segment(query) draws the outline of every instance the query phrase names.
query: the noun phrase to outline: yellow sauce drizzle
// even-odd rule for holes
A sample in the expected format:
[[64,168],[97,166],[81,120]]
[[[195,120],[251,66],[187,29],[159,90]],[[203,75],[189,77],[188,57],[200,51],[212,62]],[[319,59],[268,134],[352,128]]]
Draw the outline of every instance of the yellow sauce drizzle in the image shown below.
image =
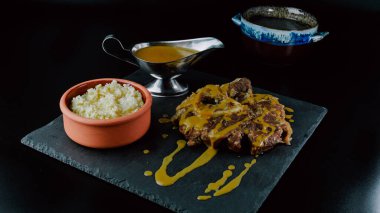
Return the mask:
[[293,112],[295,111],[291,108],[287,107],[283,108],[288,112]]
[[169,176],[167,173],[167,167],[171,162],[172,161],[174,156],[185,147],[186,143],[186,141],[182,140],[178,140],[177,143],[177,148],[170,154],[163,159],[161,167],[155,172],[155,179],[157,184],[161,186],[168,186],[174,184],[176,181],[195,169],[201,166],[202,166],[208,162],[216,155],[217,151],[217,150],[212,147],[208,147],[206,151],[202,153],[202,155],[197,158],[192,164],[187,167],[186,167],[179,172],[177,173],[173,176]]
[[[262,125],[261,130],[256,133],[257,135],[250,140],[253,147],[261,147],[263,142],[274,134],[277,128],[277,125],[266,121],[267,115],[275,116],[277,123],[282,123],[287,122],[282,118],[286,117],[284,111],[274,107],[267,107],[269,101],[269,106],[284,106],[279,103],[278,98],[268,94],[253,94],[251,90],[248,91],[243,101],[239,102],[229,96],[228,91],[229,83],[220,86],[218,85],[207,85],[204,87],[199,89],[179,105],[177,106],[176,111],[181,111],[181,112],[178,118],[173,118],[179,120],[179,125],[182,129],[181,131],[184,135],[191,131],[202,131],[207,124],[209,124],[210,120],[219,117],[213,128],[208,131],[206,138],[209,140],[210,146],[214,146],[215,142],[225,138],[234,130],[242,131],[248,135],[251,130],[246,128],[245,125],[247,122],[252,123],[257,123]],[[248,116],[252,111],[250,105],[255,103],[260,105],[257,117]],[[203,97],[211,97],[211,101],[215,102],[215,104],[202,103]],[[225,123],[231,121],[232,115],[239,116],[239,119],[228,125]]]
[[153,175],[152,171],[145,171],[144,174],[144,176],[152,176]]
[[[186,111],[179,116],[179,126],[183,127],[185,132],[193,130],[202,130],[209,120],[210,119],[220,116],[222,117],[212,130],[208,133],[208,137],[212,146],[215,141],[224,137],[232,131],[238,128],[249,119],[248,115],[249,109],[248,105],[244,105],[227,96],[228,83],[220,86],[216,85],[207,85],[194,93],[179,105],[177,106],[176,110],[182,109]],[[223,121],[229,121],[232,114],[244,117],[244,119],[238,120],[232,125],[225,127],[222,125]],[[201,100],[204,95],[215,98],[216,104],[202,104]],[[252,94],[251,90],[248,94]]]
[[211,196],[209,195],[201,195],[203,196],[199,196],[198,195],[197,200],[207,200],[211,198]]
[[169,135],[165,133],[161,135],[163,139],[169,138],[168,137]]
[[219,139],[223,137],[233,130],[239,127],[242,123],[243,122],[249,120],[249,119],[248,115],[246,118],[241,121],[227,127],[221,130],[218,130],[222,127],[222,123],[218,123],[214,129],[213,129],[209,132],[209,136],[211,144],[212,144]]
[[294,116],[292,115],[285,115],[286,120],[287,119],[290,119]]
[[[288,107],[284,107],[279,102],[278,98],[268,94],[254,94],[249,90],[243,100],[239,102],[234,99],[228,94],[229,88],[229,84],[220,85],[207,85],[194,93],[179,105],[177,106],[176,111],[181,111],[178,117],[173,116],[173,120],[178,120],[181,131],[184,134],[194,130],[199,131],[203,130],[208,123],[214,118],[215,124],[206,135],[210,142],[208,148],[196,159],[191,164],[172,176],[167,175],[167,167],[173,160],[174,156],[186,146],[186,141],[182,140],[177,140],[177,148],[171,153],[164,158],[160,167],[155,173],[155,180],[158,185],[163,186],[170,186],[190,172],[204,165],[208,162],[217,154],[217,150],[213,147],[215,142],[228,136],[234,130],[242,131],[246,134],[250,133],[250,129],[246,128],[246,123],[258,123],[262,126],[255,137],[251,141],[253,147],[261,147],[263,142],[274,134],[277,126],[268,121],[268,116],[274,116],[278,122],[289,125],[284,118],[294,123],[293,115],[286,115],[284,111],[291,112],[295,111]],[[226,181],[232,176],[235,165],[229,165],[227,170],[224,171],[222,177],[214,182],[210,183],[205,190],[205,194],[214,191],[213,196],[220,196],[232,191],[240,185],[242,179],[256,162],[255,158],[249,163],[244,163],[245,168],[235,177],[232,180]],[[169,123],[173,121],[166,115],[163,115],[159,120],[160,123]],[[253,104],[258,104],[259,108],[254,117],[249,114],[253,112],[251,108]],[[213,195],[201,195],[196,198],[199,200],[209,200]],[[203,102],[205,97],[210,97],[212,103]],[[268,103],[271,106],[276,105],[281,107],[281,110],[275,107],[268,107]],[[238,119],[231,119],[234,115],[239,116]],[[168,134],[162,134],[162,138],[167,138]],[[177,129],[177,126],[173,126],[172,129]]]
[[221,186],[225,184],[226,180],[231,176],[232,176],[232,171],[230,170],[225,170],[223,173],[223,174],[222,178],[221,178],[215,182],[213,183],[208,184],[208,187],[205,189],[205,193],[208,193],[212,191],[218,191]]
[[144,150],[143,151],[144,154],[149,154],[151,152],[147,149],[146,149]]
[[171,119],[169,118],[163,117],[158,119],[159,123],[163,124],[166,123],[171,123]]
[[252,166],[252,165],[256,163],[256,159],[253,159],[250,163],[246,163],[245,166],[246,168],[236,177],[229,182],[219,190],[214,193],[213,196],[219,196],[228,193],[233,190],[239,186],[241,181],[243,177],[249,170]]

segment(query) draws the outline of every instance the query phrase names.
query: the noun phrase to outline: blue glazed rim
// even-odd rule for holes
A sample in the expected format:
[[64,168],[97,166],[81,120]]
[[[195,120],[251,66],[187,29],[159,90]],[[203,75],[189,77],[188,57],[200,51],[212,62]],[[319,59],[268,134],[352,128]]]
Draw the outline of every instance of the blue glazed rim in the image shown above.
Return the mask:
[[[315,17],[308,13],[297,8],[287,7],[278,7],[260,6],[251,8],[244,12],[242,16],[240,13],[236,15],[232,18],[233,22],[240,27],[243,34],[252,39],[257,41],[267,43],[278,46],[290,46],[303,45],[313,43],[318,41],[322,39],[330,33],[326,32],[317,32],[318,28],[318,23]],[[307,29],[301,30],[282,30],[274,29],[254,24],[250,22],[243,16],[249,14],[249,15],[253,14],[258,11],[262,12],[262,11],[266,12],[266,10],[270,11],[279,10],[285,11],[290,14],[298,16],[305,16],[309,19],[311,27]]]

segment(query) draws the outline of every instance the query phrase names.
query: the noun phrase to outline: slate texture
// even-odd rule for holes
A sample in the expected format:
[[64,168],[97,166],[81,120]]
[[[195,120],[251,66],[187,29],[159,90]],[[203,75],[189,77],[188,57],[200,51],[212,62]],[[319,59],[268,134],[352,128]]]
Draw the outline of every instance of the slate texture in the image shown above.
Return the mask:
[[[53,158],[142,197],[177,212],[256,212],[284,173],[323,118],[327,111],[325,108],[256,88],[255,93],[270,93],[280,98],[280,102],[294,109],[293,138],[291,146],[279,146],[258,158],[256,163],[244,177],[239,187],[227,195],[216,197],[206,201],[197,201],[197,196],[202,195],[209,182],[213,182],[220,178],[230,163],[236,166],[232,178],[240,173],[244,167],[244,163],[252,161],[252,156],[240,155],[226,151],[220,151],[214,159],[204,166],[199,168],[183,178],[173,185],[168,187],[161,187],[156,184],[153,176],[145,177],[143,172],[147,170],[156,171],[160,166],[163,158],[176,148],[176,141],[183,138],[177,130],[173,130],[171,124],[161,124],[157,121],[164,114],[174,114],[176,106],[186,97],[168,98],[154,98],[152,110],[152,124],[147,134],[137,142],[125,147],[106,150],[99,150],[83,147],[71,141],[64,132],[62,120],[62,115],[45,126],[30,133],[22,139],[22,143]],[[180,77],[188,83],[192,91],[207,84],[220,84],[234,80],[194,71]],[[174,174],[189,164],[204,151],[204,146],[195,149],[187,148],[178,153],[168,170],[168,174]],[[151,77],[140,71],[138,71],[125,78],[143,84],[150,82]],[[150,149],[150,154],[143,154],[143,149]],[[164,139],[160,136],[165,132],[169,137]]]

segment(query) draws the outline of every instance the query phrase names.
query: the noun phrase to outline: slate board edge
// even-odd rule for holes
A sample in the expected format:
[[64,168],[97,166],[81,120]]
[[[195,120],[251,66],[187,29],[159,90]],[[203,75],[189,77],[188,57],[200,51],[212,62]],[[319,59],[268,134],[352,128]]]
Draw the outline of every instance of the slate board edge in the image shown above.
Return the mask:
[[[50,148],[46,145],[34,144],[29,138],[31,134],[43,128],[52,124],[58,117],[48,124],[30,133],[21,139],[21,143],[44,154],[57,160],[62,163],[67,164],[79,170],[91,175],[96,178],[98,178],[104,181],[117,186],[121,188],[153,202],[164,207],[176,212],[188,212],[188,210],[180,208],[176,205],[172,205],[160,199],[157,199],[155,195],[139,191],[130,185],[127,180],[120,180],[116,178],[107,178],[107,176],[99,172],[95,176],[95,171],[90,170],[86,165],[81,166],[81,164],[76,161],[66,157],[56,152],[54,149]],[[45,151],[49,149],[49,152]]]
[[[155,195],[140,191],[131,186],[130,185],[127,180],[120,180],[116,178],[110,178],[98,171],[93,171],[89,169],[86,165],[81,166],[81,164],[74,160],[69,157],[63,156],[58,153],[53,149],[45,144],[35,144],[29,139],[32,134],[40,130],[45,127],[53,124],[61,115],[46,125],[30,133],[23,138],[22,137],[21,143],[60,161],[73,167],[81,171],[83,171],[95,177],[117,186],[121,188],[137,195],[153,202],[171,210],[177,212],[191,212],[187,209],[181,208],[177,205],[172,205],[168,203],[161,199],[155,197]],[[309,131],[305,133],[304,138],[306,142],[309,139],[320,123],[322,121],[328,110],[324,107],[313,104],[309,102],[289,97],[285,97],[287,98],[302,102],[319,107],[322,110],[315,123],[310,127]],[[275,187],[283,175],[297,156],[297,154],[292,160],[283,170],[279,176],[275,181],[273,189]],[[254,212],[259,210],[265,201],[273,190],[272,189],[259,206],[259,208],[249,212]],[[137,73],[138,76],[140,72],[136,71],[125,77],[124,78],[134,77]],[[276,96],[282,96],[280,94],[258,88],[258,89],[263,91],[268,92]],[[204,75],[212,75],[208,73],[200,72]],[[298,148],[300,152],[304,144]]]
[[[180,208],[176,205],[172,205],[160,199],[155,199],[155,195],[143,192],[140,191],[129,185],[127,180],[120,180],[116,178],[109,178],[105,175],[100,172],[96,176],[94,171],[88,169],[88,167],[84,165],[82,166],[76,161],[61,155],[54,150],[50,149],[48,153],[46,150],[49,149],[46,145],[37,145],[33,143],[29,138],[31,134],[45,127],[53,124],[61,115],[48,124],[36,130],[22,138],[21,143],[34,149],[61,162],[69,165],[79,170],[87,173],[106,182],[110,183],[130,192],[142,197],[164,207],[176,212],[188,212],[188,210]],[[327,108],[322,107],[323,111],[308,132],[304,136],[306,141],[308,140],[316,129],[327,113]],[[274,187],[276,186],[283,175],[292,163],[297,156],[295,156],[291,163],[283,170],[281,174],[275,182]],[[273,190],[272,190],[261,203],[264,203],[265,201]],[[257,211],[261,208],[262,204],[260,206]],[[301,150],[303,146],[299,148]]]
[[[316,129],[321,122],[328,111],[325,107],[321,107],[323,110],[318,118],[315,123],[311,126],[309,130],[304,136],[305,143],[301,146],[300,145],[298,153],[299,152],[301,151],[303,147],[309,139]],[[297,154],[286,167],[285,167],[281,173],[275,181],[274,186],[272,189],[259,206],[259,207],[256,212],[259,211],[262,206],[262,205],[267,199],[273,191],[273,190],[277,185],[280,180],[285,173],[296,158],[299,155]],[[252,213],[256,211],[251,211]]]

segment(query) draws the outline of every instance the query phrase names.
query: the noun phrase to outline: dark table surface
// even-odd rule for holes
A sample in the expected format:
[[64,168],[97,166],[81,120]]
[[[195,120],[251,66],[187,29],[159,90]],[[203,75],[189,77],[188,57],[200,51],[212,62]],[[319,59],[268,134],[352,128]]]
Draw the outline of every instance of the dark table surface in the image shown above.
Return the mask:
[[194,0],[191,4],[174,4],[167,1],[160,2],[150,1],[127,3],[116,1],[112,4],[99,3],[95,4],[64,4],[62,0],[51,3],[41,1],[10,5],[4,8],[14,15],[3,18],[0,99],[1,120],[0,125],[0,212],[50,211],[65,212],[100,212],[114,210],[153,210],[159,212],[170,211],[153,203],[106,183],[22,145],[19,140],[29,132],[46,124],[61,114],[58,105],[58,101],[63,92],[72,85],[86,80],[103,77],[122,77],[134,72],[137,68],[108,56],[101,50],[100,43],[107,34],[115,33],[130,44],[144,41],[181,39],[208,36],[217,37],[225,43],[226,48],[214,52],[195,66],[197,70],[231,78],[245,76],[252,79],[254,86],[326,107],[330,111],[264,203],[259,212],[295,211],[300,212],[380,212],[380,204],[380,110],[379,52],[380,46],[378,41],[380,18],[379,12],[320,3],[306,4],[295,0],[283,4],[302,8],[316,15],[320,23],[320,30],[331,32],[329,36],[313,46],[309,56],[289,66],[276,66],[264,64],[244,51],[239,31],[229,19],[247,7],[269,3],[265,1],[238,1],[238,3]]

